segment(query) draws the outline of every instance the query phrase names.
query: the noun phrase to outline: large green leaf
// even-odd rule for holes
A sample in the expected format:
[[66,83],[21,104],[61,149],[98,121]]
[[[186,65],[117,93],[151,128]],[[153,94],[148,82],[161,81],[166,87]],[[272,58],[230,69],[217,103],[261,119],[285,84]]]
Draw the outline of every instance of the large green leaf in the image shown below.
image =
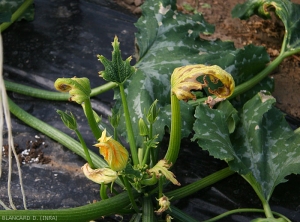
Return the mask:
[[[154,126],[155,134],[159,134],[161,139],[164,133],[165,126],[170,126],[170,77],[174,69],[178,67],[190,64],[197,64],[218,65],[233,75],[237,85],[251,78],[261,71],[269,61],[269,57],[264,48],[250,45],[242,49],[237,50],[232,42],[223,42],[219,40],[213,41],[204,40],[199,37],[199,33],[213,33],[214,27],[206,22],[201,14],[190,15],[182,14],[176,10],[176,1],[168,0],[161,1],[157,0],[145,2],[142,8],[143,14],[136,24],[138,30],[136,34],[136,39],[138,51],[137,53],[138,61],[136,65],[137,71],[127,82],[126,89],[129,107],[136,135],[138,135],[138,119],[142,117],[145,109],[147,110],[154,100],[158,99],[158,106],[161,110],[157,121]],[[184,115],[182,119],[182,136],[188,136],[192,129],[192,124],[194,120],[193,113],[193,108],[183,102],[181,108]],[[124,133],[124,121],[121,121],[119,128],[121,133]],[[121,106],[120,101],[117,106]]]
[[255,14],[260,16],[264,18],[270,18],[270,11],[275,10],[276,15],[281,19],[286,29],[284,42],[283,43],[282,52],[288,52],[295,53],[300,51],[300,34],[299,30],[300,26],[300,5],[293,3],[288,0],[247,0],[244,4],[240,4],[236,5],[232,12],[232,17],[238,17],[242,19],[247,19],[251,16]]
[[193,139],[198,141],[199,146],[208,151],[215,157],[227,161],[231,169],[243,175],[252,174],[246,178],[254,177],[254,181],[250,184],[260,191],[265,200],[269,200],[273,190],[278,184],[286,181],[285,177],[290,174],[294,173],[296,174],[300,173],[300,152],[299,148],[300,144],[300,137],[293,131],[285,120],[283,113],[274,107],[275,100],[272,96],[260,92],[245,104],[242,111],[239,115],[240,119],[233,134],[229,134],[226,119],[223,117],[228,113],[227,109],[221,109],[213,110],[203,105],[197,107],[196,112],[196,121],[194,125],[195,135]]

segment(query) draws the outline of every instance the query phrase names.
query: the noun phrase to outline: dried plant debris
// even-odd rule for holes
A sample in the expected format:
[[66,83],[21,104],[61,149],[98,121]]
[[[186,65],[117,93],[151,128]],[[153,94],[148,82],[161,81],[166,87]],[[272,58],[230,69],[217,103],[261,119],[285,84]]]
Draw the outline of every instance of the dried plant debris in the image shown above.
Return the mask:
[[[24,165],[25,164],[38,163],[43,164],[47,164],[51,162],[51,158],[48,157],[44,155],[43,149],[47,148],[47,144],[43,141],[43,139],[36,135],[34,140],[29,140],[24,144],[20,145],[18,144],[14,144],[18,157],[19,162]],[[3,151],[3,157],[7,157],[8,155],[8,146],[7,144],[2,147]],[[25,144],[25,148],[23,148],[24,146]]]

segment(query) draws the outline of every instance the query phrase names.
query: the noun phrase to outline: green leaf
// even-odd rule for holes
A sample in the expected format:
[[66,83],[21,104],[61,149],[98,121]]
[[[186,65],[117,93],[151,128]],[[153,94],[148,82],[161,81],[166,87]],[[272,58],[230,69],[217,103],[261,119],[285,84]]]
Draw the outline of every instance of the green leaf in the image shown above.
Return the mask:
[[[213,41],[208,41],[200,38],[198,34],[205,33],[213,33],[214,27],[206,22],[201,14],[190,15],[182,14],[176,10],[176,2],[171,0],[154,0],[152,1],[147,1],[142,5],[143,14],[136,24],[138,30],[136,34],[136,42],[138,50],[137,55],[138,62],[136,63],[137,72],[129,78],[125,85],[129,109],[135,131],[135,135],[138,135],[138,120],[143,117],[145,108],[147,111],[154,100],[158,100],[157,107],[161,110],[153,127],[154,131],[153,134],[159,134],[161,139],[164,134],[165,126],[170,127],[170,77],[174,69],[178,67],[190,64],[194,64],[217,65],[231,73],[237,85],[251,78],[261,71],[269,61],[269,57],[264,48],[250,45],[242,49],[235,49],[233,42],[223,42],[219,40]],[[182,120],[182,137],[188,136],[192,131],[193,116],[194,108],[187,104],[181,104]],[[119,130],[124,136],[124,116],[122,115],[120,123]],[[117,106],[120,110],[121,103],[117,100]],[[141,140],[137,139],[139,145],[141,145]]]
[[210,109],[207,105],[201,104],[196,108],[195,114],[196,120],[193,128],[195,132],[194,136],[192,139],[193,141],[197,140],[198,145],[203,149],[209,151],[212,156],[219,159],[224,160],[227,162],[237,157],[234,150],[230,140],[229,133],[229,128],[226,120],[226,116],[230,116],[229,114],[233,111],[227,112],[216,109]]
[[115,36],[114,41],[112,44],[113,48],[112,57],[112,61],[110,61],[102,55],[97,56],[99,61],[104,65],[106,71],[102,71],[98,73],[107,81],[115,82],[119,84],[123,84],[125,80],[129,78],[134,72],[135,74],[135,69],[134,67],[130,65],[131,57],[132,56],[128,57],[125,61],[122,60],[121,53],[119,46],[120,44],[117,37],[116,38]]
[[260,92],[244,105],[243,109],[239,115],[240,120],[234,133],[230,135],[226,127],[225,112],[218,110],[212,110],[202,105],[196,108],[196,116],[197,120],[194,125],[194,129],[196,133],[193,139],[198,141],[199,146],[208,151],[216,158],[223,159],[227,161],[231,169],[245,176],[245,178],[254,178],[248,181],[261,195],[264,199],[268,201],[274,189],[277,185],[286,181],[285,177],[293,173],[300,173],[300,162],[299,155],[300,137],[294,133],[286,121],[282,112],[274,108],[275,100],[271,95]]
[[288,0],[248,0],[246,3],[236,5],[232,12],[232,17],[237,17],[243,19],[247,19],[251,16],[255,14],[264,18],[270,18],[270,11],[275,11],[276,15],[281,19],[284,25],[286,30],[282,48],[281,53],[288,52],[295,53],[300,51],[300,34],[299,30],[300,26],[300,5],[293,3]]

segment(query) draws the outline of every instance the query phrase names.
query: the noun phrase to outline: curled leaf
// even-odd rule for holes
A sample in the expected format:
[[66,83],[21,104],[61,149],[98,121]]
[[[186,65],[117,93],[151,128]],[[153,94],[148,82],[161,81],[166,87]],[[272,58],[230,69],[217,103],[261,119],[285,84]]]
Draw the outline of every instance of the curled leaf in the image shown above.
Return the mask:
[[87,162],[81,169],[82,169],[85,176],[89,179],[95,182],[95,183],[102,184],[102,183],[107,184],[114,182],[118,177],[117,172],[114,171],[114,170],[107,168],[92,169]]
[[[191,93],[191,90],[201,90],[205,87],[209,87],[208,86],[206,78],[207,75],[212,83],[217,84],[219,81],[224,85],[215,89],[208,88],[209,92],[216,95],[218,97],[222,98],[226,98],[230,96],[233,92],[235,85],[234,81],[231,75],[221,68],[215,65],[211,66],[207,66],[199,64],[196,65],[189,65],[177,68],[173,72],[171,77],[171,81],[172,93],[176,95],[179,100],[183,100],[196,99],[195,95]],[[199,82],[196,78],[203,76],[204,83]]]
[[54,85],[57,90],[63,92],[69,92],[70,96],[70,100],[73,101],[77,102],[78,104],[82,104],[85,100],[90,98],[91,89],[90,87],[90,83],[88,78],[78,78],[75,77],[71,78],[59,78],[55,81]]
[[129,156],[128,152],[125,147],[124,147],[118,142],[111,137],[107,137],[106,134],[106,129],[102,132],[102,136],[98,139],[99,143],[95,144],[94,146],[98,147],[100,150],[100,154],[104,156],[104,158],[107,162],[112,170],[119,171],[123,170],[126,166],[128,161]]

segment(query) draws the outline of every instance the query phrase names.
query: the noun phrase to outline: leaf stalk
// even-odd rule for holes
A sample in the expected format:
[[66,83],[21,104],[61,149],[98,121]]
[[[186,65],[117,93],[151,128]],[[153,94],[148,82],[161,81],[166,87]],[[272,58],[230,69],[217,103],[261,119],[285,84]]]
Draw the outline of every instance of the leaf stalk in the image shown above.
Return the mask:
[[171,97],[171,122],[170,139],[168,148],[164,158],[170,163],[174,164],[176,161],[179,153],[181,141],[181,123],[180,106],[180,102],[177,98],[176,95],[172,94]]
[[134,165],[136,165],[139,163],[137,150],[134,135],[131,120],[128,107],[127,101],[123,84],[119,84],[121,98],[124,111],[126,126],[126,127],[130,149]]

